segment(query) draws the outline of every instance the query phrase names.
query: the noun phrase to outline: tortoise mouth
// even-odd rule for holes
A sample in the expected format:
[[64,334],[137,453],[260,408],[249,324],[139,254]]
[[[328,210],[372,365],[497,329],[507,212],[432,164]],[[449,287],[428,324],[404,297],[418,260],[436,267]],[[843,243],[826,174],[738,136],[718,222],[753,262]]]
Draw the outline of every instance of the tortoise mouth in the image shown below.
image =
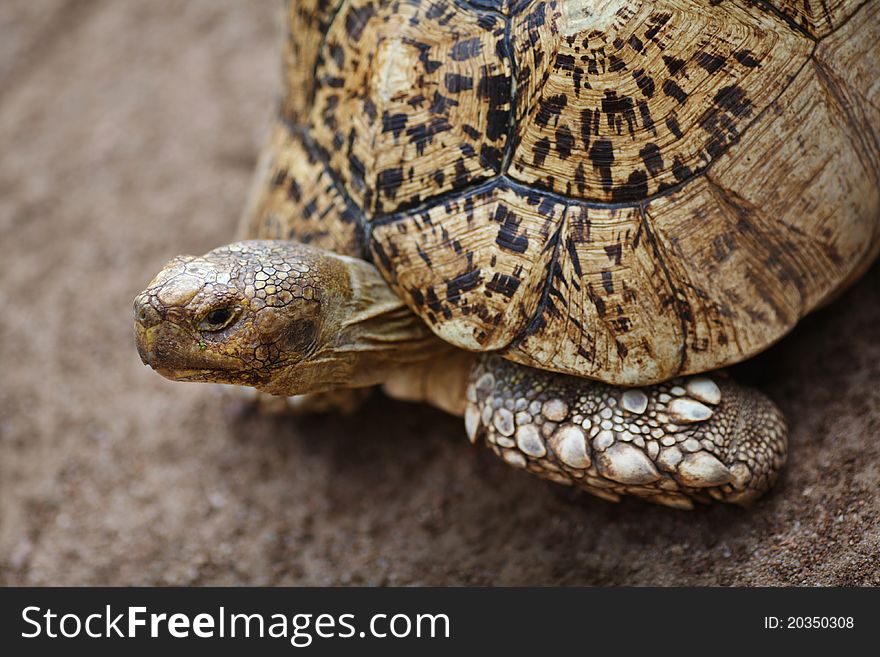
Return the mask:
[[144,365],[148,366],[165,378],[180,381],[215,381],[219,379],[234,378],[241,373],[242,364],[238,359],[206,350],[201,342],[187,330],[172,323],[166,321],[157,325],[146,327],[135,321],[135,340],[138,353]]
[[158,373],[166,378],[172,379],[176,381],[187,382],[210,382],[215,380],[217,370],[204,369],[182,370],[177,370],[171,371],[160,368],[152,368]]

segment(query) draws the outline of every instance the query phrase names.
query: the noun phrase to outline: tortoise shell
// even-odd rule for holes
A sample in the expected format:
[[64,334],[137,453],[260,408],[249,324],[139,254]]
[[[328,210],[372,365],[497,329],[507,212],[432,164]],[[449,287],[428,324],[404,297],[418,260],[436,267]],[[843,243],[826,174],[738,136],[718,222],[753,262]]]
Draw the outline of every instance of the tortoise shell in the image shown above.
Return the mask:
[[289,4],[285,61],[286,91],[245,227],[249,237],[293,239],[372,260],[395,291],[443,339],[466,350],[497,352],[521,364],[622,384],[645,384],[738,362],[767,347],[860,274],[877,254],[880,203],[880,2],[856,0],[664,0],[532,0],[298,0]]

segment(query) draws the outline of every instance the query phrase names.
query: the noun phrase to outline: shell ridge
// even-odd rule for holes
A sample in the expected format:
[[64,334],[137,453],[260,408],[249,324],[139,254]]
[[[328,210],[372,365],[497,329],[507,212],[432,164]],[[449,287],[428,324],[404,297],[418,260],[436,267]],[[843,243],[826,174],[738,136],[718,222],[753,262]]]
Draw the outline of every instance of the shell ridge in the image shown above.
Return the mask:
[[[686,300],[682,301],[679,297],[680,293],[679,287],[675,283],[665,257],[661,251],[660,245],[650,225],[647,209],[643,204],[638,208],[641,227],[645,232],[645,238],[650,246],[656,262],[665,276],[671,294],[677,305],[681,303],[687,304]],[[681,330],[681,342],[679,362],[674,374],[681,373],[687,361],[688,351],[688,340],[689,330],[686,315],[677,307],[675,313],[679,319]]]

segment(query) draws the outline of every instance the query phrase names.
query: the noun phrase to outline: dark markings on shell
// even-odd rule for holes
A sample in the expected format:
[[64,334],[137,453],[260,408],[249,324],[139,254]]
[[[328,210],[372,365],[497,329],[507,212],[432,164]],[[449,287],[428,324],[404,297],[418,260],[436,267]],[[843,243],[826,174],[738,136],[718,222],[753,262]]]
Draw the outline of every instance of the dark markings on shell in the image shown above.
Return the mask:
[[544,318],[545,313],[552,312],[553,305],[551,299],[557,279],[561,278],[561,273],[558,255],[559,254],[560,238],[563,226],[561,221],[544,249],[552,251],[551,256],[545,268],[545,272],[542,280],[544,281],[540,300],[536,310],[520,335],[511,343],[511,347],[515,347],[523,342],[527,337],[536,333],[546,326],[546,322]]
[[700,52],[697,56],[697,64],[712,75],[722,68],[727,58],[708,52]]
[[557,94],[545,100],[539,101],[539,106],[535,121],[540,126],[547,126],[553,118],[557,118],[567,104],[567,97],[563,94]]
[[533,162],[534,166],[539,168],[543,166],[550,151],[550,142],[549,138],[543,137],[534,145],[533,152]]
[[[678,49],[667,28],[676,24],[670,13],[655,11],[632,34],[624,31],[603,43],[601,33],[571,35],[554,32],[561,5],[557,2],[449,1],[396,3],[401,10],[417,5],[424,36],[445,25],[459,35],[438,48],[428,36],[410,40],[401,25],[401,42],[414,64],[413,83],[389,94],[369,93],[366,76],[345,88],[346,74],[335,69],[374,71],[365,61],[377,52],[376,31],[395,35],[391,3],[347,0],[338,13],[336,37],[327,40],[317,66],[322,93],[317,97],[309,132],[322,134],[314,149],[350,206],[346,220],[360,222],[368,238],[373,227],[401,222],[414,237],[416,227],[444,222],[443,213],[427,210],[446,206],[446,214],[466,217],[466,229],[443,231],[448,248],[463,260],[472,257],[469,231],[484,227],[479,213],[479,190],[506,186],[520,191],[538,215],[550,216],[545,205],[559,203],[567,209],[544,227],[526,229],[520,210],[502,205],[504,216],[497,216],[497,230],[485,239],[500,251],[447,279],[406,291],[415,306],[429,308],[435,318],[482,316],[487,312],[469,291],[511,299],[526,287],[541,284],[540,299],[524,333],[534,333],[552,317],[565,316],[571,291],[582,288],[597,312],[625,334],[631,327],[623,308],[639,290],[628,289],[626,277],[611,271],[584,271],[579,253],[592,228],[570,208],[638,208],[644,225],[635,235],[603,247],[611,262],[620,264],[622,249],[654,242],[644,209],[650,202],[676,192],[703,174],[786,89],[794,73],[771,75],[774,64],[759,40],[703,41],[696,50]],[[318,225],[326,213],[301,183],[278,171],[273,182],[301,206],[303,219]],[[505,252],[531,257],[540,248],[544,275],[515,276],[499,271]],[[372,240],[373,255],[384,270],[392,272],[400,256],[390,244]],[[710,249],[719,263],[732,258],[739,244],[734,240],[714,235]],[[767,258],[764,265],[799,288],[808,285],[779,258]],[[413,259],[427,267],[442,266],[438,250],[418,247]],[[615,73],[621,84],[601,87],[595,77]],[[684,319],[694,313],[678,298],[668,299]],[[760,81],[778,83],[768,101],[757,88]],[[577,345],[578,353],[595,355],[595,345]],[[345,94],[356,96],[357,109],[347,108]],[[628,346],[617,340],[610,348],[626,354]],[[767,311],[755,311],[755,321],[767,321]],[[345,117],[353,111],[360,119],[355,126]],[[602,276],[596,283],[581,278],[592,273]],[[400,145],[405,156],[383,150]],[[474,19],[463,29],[463,10]],[[421,175],[417,168],[427,163],[433,168]],[[370,142],[374,135],[384,135],[384,142]],[[624,23],[633,16],[625,12],[618,15]],[[738,225],[746,234],[751,230],[747,222]],[[361,52],[344,42],[361,43]],[[652,243],[661,252],[667,245]]]
[[499,203],[495,215],[494,220],[502,224],[501,225],[495,242],[502,248],[517,253],[524,253],[528,247],[528,238],[522,234],[517,234],[520,224],[514,212],[513,212],[504,205]]
[[681,71],[685,64],[683,60],[665,54],[662,58],[665,65],[670,75],[674,75]]
[[500,294],[510,299],[516,292],[521,282],[519,279],[511,275],[495,272],[491,281],[487,284],[486,288],[488,292]]
[[616,265],[620,264],[622,257],[622,247],[620,243],[609,246],[606,246],[604,250],[609,259]]
[[761,63],[751,55],[753,54],[748,50],[739,50],[734,53],[734,56],[737,61],[744,66],[750,68],[757,68]]
[[473,89],[474,84],[471,76],[454,73],[446,73],[444,79],[446,88],[448,92],[456,94]]
[[598,171],[601,177],[602,188],[609,192],[612,187],[612,181],[611,168],[614,162],[613,146],[611,141],[607,140],[598,140],[592,146],[588,154],[589,159],[592,161],[594,169]]
[[392,114],[385,112],[382,118],[382,132],[390,132],[394,135],[395,139],[399,138],[400,134],[405,129],[408,119],[407,113],[398,113]]
[[353,41],[358,41],[361,37],[368,21],[374,14],[374,9],[372,5],[366,5],[362,7],[351,7],[346,14],[345,21],[345,28],[349,38]]
[[674,98],[678,103],[682,104],[687,100],[688,96],[680,86],[672,79],[665,80],[661,86],[662,91],[668,96]]
[[644,46],[642,42],[636,34],[631,34],[629,38],[628,42],[631,48],[637,52],[641,52],[643,50]]
[[663,169],[664,165],[661,153],[659,147],[653,143],[648,143],[640,150],[639,154],[648,172],[651,176],[655,176]]
[[468,261],[468,269],[463,273],[447,281],[446,286],[447,287],[446,298],[447,303],[454,304],[458,304],[460,300],[462,293],[469,291],[477,287],[481,281],[481,272],[479,268],[473,268],[472,260],[469,256]]
[[475,37],[455,43],[450,52],[450,57],[456,61],[465,61],[479,55],[482,50],[482,45],[479,39]]
[[655,89],[655,84],[652,78],[646,74],[644,70],[640,69],[633,72],[633,76],[642,94],[647,98],[653,97]]
[[570,235],[565,241],[567,251],[575,273],[577,277],[581,277],[583,274],[581,267],[579,256],[574,241]]

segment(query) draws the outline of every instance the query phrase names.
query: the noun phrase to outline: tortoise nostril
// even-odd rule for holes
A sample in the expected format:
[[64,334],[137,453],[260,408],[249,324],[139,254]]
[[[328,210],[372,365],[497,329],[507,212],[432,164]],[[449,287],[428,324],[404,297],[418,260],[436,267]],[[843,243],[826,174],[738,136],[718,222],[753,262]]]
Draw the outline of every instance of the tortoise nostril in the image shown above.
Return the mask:
[[161,317],[157,310],[150,305],[147,298],[143,297],[139,297],[135,300],[134,309],[134,320],[144,328],[149,328],[157,324],[161,321]]

